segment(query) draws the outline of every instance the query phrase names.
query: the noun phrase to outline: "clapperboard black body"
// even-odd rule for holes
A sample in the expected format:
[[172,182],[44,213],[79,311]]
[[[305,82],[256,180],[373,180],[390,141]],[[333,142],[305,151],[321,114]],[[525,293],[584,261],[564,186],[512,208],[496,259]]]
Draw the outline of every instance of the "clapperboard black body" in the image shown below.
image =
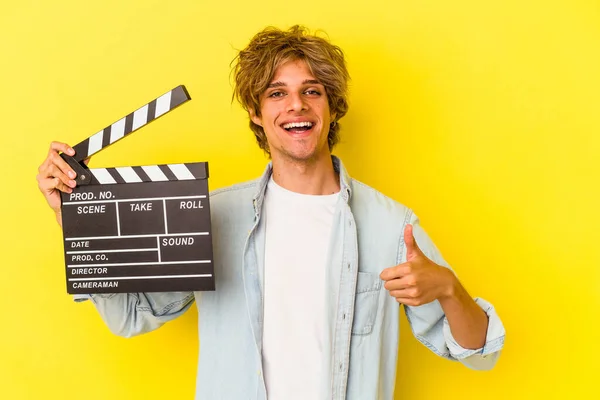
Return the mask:
[[70,194],[62,193],[62,220],[66,268],[67,290],[70,294],[182,291],[215,290],[212,256],[212,244],[208,179],[208,166],[207,162],[87,169],[83,160],[191,99],[184,86],[178,86],[75,146],[76,156],[61,155],[77,173],[77,187]]

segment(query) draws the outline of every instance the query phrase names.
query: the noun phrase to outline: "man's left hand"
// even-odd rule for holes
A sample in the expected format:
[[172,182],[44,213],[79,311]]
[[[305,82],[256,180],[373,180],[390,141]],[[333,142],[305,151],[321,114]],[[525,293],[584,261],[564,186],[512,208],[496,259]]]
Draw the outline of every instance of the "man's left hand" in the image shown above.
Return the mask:
[[407,253],[407,262],[383,270],[379,277],[386,282],[384,286],[388,291],[390,295],[400,303],[411,306],[417,306],[429,303],[435,300],[452,295],[455,278],[454,274],[448,269],[438,265],[425,256],[418,246],[413,235],[413,225],[407,225],[404,232],[404,237]]

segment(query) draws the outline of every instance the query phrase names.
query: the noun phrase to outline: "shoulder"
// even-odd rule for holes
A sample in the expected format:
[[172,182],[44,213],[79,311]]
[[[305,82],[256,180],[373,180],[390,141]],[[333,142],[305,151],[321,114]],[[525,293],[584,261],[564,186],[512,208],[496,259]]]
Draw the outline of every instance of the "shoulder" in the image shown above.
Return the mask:
[[236,235],[236,232],[245,232],[253,222],[254,218],[254,210],[253,199],[258,186],[258,180],[252,180],[221,188],[210,192],[209,198],[210,208],[210,214],[214,238],[224,237],[230,239]]
[[404,222],[412,217],[413,211],[408,207],[360,181],[351,178],[352,196],[350,202],[350,206],[354,214],[358,214],[361,216],[367,216],[372,220],[376,220],[383,223],[387,221],[395,224],[400,222]]
[[240,199],[251,198],[255,195],[258,186],[259,180],[258,178],[256,179],[239,183],[211,191],[210,194],[211,201],[221,202],[234,201],[239,201]]
[[[398,264],[402,257],[404,228],[414,217],[413,211],[408,207],[359,181],[351,179],[352,194],[349,205],[357,226],[358,234],[359,254],[363,253],[374,259],[379,260],[379,264],[394,263]],[[363,263],[371,262],[363,257]]]
[[243,182],[211,191],[209,196],[210,200],[211,214],[213,219],[220,220],[220,219],[241,218],[247,215],[253,215],[254,211],[253,203],[253,199],[256,193],[258,187],[259,179]]

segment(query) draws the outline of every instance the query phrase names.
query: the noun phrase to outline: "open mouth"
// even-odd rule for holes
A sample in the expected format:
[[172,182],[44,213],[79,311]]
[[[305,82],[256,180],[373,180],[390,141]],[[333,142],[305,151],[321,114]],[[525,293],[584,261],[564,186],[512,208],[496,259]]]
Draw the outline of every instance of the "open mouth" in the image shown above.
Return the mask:
[[306,121],[302,121],[304,122],[294,122],[282,124],[281,127],[287,131],[291,133],[303,133],[308,131],[312,128],[314,124],[312,122]]

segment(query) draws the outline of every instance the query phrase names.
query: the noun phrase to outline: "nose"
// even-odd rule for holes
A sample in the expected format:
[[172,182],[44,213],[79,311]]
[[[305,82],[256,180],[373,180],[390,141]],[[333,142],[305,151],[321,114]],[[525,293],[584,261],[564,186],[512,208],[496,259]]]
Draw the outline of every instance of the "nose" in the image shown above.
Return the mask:
[[299,112],[307,109],[307,105],[303,98],[301,94],[297,93],[290,93],[288,96],[287,112]]

